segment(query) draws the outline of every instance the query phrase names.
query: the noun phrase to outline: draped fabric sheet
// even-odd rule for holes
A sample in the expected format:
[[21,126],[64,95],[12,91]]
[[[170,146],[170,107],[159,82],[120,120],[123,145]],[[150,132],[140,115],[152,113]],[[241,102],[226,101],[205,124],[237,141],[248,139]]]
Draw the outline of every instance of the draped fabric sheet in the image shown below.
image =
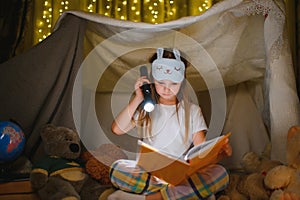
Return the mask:
[[202,15],[182,18],[178,20],[156,25],[117,20],[94,14],[72,11],[64,13],[59,20],[52,34],[42,42],[27,52],[12,59],[0,66],[1,103],[0,120],[14,119],[22,125],[27,137],[25,153],[34,159],[43,153],[39,135],[40,128],[46,123],[52,123],[77,129],[86,147],[93,148],[105,142],[117,143],[129,153],[134,153],[136,138],[133,132],[123,136],[114,136],[109,129],[114,116],[128,101],[133,92],[133,83],[139,75],[138,66],[148,64],[148,59],[157,47],[177,47],[191,63],[187,70],[188,86],[194,91],[192,99],[200,104],[209,125],[209,138],[231,130],[232,134],[230,142],[233,148],[233,156],[225,162],[231,168],[239,167],[239,160],[245,152],[250,151],[261,153],[269,142],[272,144],[271,157],[285,162],[285,147],[287,130],[293,125],[299,125],[299,103],[295,86],[295,79],[286,31],[284,5],[283,1],[259,0],[225,0],[215,5]]

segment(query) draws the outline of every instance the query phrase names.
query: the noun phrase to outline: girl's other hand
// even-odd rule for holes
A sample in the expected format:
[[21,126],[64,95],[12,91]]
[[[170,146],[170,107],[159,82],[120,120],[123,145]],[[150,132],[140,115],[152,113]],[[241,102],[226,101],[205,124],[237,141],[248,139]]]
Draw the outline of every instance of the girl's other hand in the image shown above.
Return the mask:
[[232,148],[230,144],[229,145],[229,140],[227,137],[226,142],[223,146],[220,152],[219,151],[219,156],[220,158],[227,157],[231,156],[232,154]]
[[232,148],[229,143],[229,139],[227,138],[224,145],[223,145],[216,158],[213,162],[212,160],[212,163],[217,163],[221,161],[224,157],[228,157],[232,155]]
[[[230,139],[226,138],[225,143],[222,147],[215,161],[214,162],[216,163],[223,159],[224,157],[228,157],[232,155],[232,148],[230,144],[229,145],[229,140]],[[194,145],[196,145],[200,144],[206,140],[205,137],[205,132],[203,131],[199,131],[193,135],[193,139]]]

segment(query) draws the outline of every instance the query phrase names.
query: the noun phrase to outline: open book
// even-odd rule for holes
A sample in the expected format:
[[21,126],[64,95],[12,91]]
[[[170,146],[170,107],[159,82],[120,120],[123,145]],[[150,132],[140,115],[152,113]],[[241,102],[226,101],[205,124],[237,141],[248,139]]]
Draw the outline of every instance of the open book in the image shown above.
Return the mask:
[[152,146],[141,141],[137,142],[140,149],[137,159],[137,164],[144,168],[148,172],[157,177],[173,185],[177,185],[187,178],[186,177],[194,173],[198,170],[210,164],[218,162],[217,158],[220,151],[222,147],[226,142],[226,138],[228,138],[231,133],[227,133],[229,134],[219,136],[191,148],[183,158],[178,158],[168,154],[160,151]]

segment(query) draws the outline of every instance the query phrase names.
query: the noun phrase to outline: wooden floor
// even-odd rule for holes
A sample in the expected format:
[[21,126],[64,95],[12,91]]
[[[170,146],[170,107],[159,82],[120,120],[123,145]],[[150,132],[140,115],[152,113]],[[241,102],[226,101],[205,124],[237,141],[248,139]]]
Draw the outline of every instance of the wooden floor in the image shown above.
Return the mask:
[[22,181],[17,181],[2,183],[0,183],[0,200],[39,200],[39,199],[36,194],[34,194],[31,188],[30,182],[29,180],[26,180]]

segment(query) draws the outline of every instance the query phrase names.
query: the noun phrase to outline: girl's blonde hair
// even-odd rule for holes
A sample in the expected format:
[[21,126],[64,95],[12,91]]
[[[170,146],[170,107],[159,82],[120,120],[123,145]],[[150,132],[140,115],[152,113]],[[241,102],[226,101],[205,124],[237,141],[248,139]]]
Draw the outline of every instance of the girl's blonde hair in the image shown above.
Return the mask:
[[[186,86],[186,73],[183,81],[182,81],[180,90],[179,91],[177,95],[176,102],[176,108],[177,118],[179,121],[178,111],[180,104],[180,102],[183,102],[183,107],[185,115],[185,137],[184,142],[187,142],[188,138],[189,129],[190,113],[190,98],[188,93],[188,89]],[[152,122],[149,113],[144,110],[141,106],[141,105],[136,109],[139,113],[136,123],[138,130],[139,137],[142,139],[146,137],[150,139],[151,141],[152,133]],[[164,48],[163,58],[167,58],[176,59],[172,51],[172,49]],[[151,86],[152,97],[158,104],[159,102],[159,96],[155,89],[155,87],[152,83]],[[181,55],[181,59],[184,64],[185,64],[185,68],[187,68],[188,64],[187,60],[183,57]],[[151,63],[157,58],[157,54],[156,53],[149,59],[150,63]],[[153,82],[154,78],[152,77],[152,73],[150,73],[150,81]]]

